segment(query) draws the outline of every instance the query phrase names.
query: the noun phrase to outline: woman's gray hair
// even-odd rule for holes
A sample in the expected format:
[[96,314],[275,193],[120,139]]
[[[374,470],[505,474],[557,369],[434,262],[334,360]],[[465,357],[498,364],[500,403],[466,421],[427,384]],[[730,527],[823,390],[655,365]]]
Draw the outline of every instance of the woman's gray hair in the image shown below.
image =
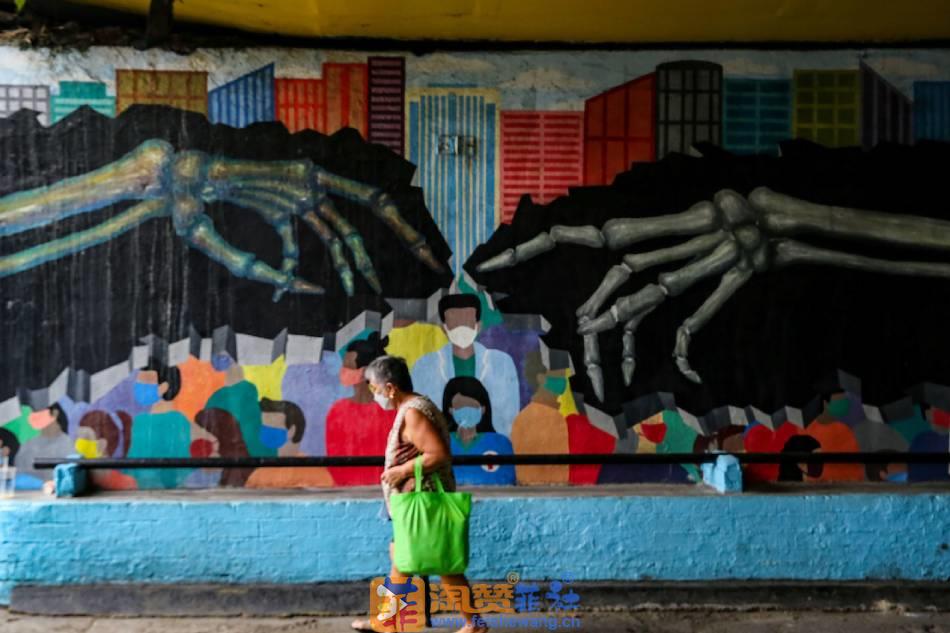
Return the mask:
[[410,393],[414,390],[408,366],[404,358],[386,355],[375,359],[364,369],[364,376],[373,383],[380,384],[391,383],[401,391]]

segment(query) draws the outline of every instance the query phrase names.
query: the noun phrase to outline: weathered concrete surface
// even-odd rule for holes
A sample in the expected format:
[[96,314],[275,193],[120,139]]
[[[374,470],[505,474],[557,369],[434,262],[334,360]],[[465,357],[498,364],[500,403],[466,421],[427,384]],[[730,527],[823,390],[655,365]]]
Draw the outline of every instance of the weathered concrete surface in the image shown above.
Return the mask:
[[[759,581],[859,582],[864,581],[945,583],[950,577],[950,486],[820,487],[723,495],[703,486],[600,486],[579,488],[480,490],[475,492],[470,532],[472,553],[467,575],[472,579],[497,582],[513,575],[532,580],[586,582],[710,582]],[[246,494],[180,491],[157,494],[105,494],[66,500],[29,496],[0,502],[0,604],[9,604],[17,588],[131,583],[144,584],[292,585],[362,581],[384,574],[389,567],[388,547],[393,527],[379,518],[379,491],[371,489]]]
[[[631,613],[582,614],[579,630],[590,633],[763,633],[807,631],[811,633],[950,633],[950,613],[938,614],[889,610],[880,612],[848,613],[762,611],[740,613],[701,611],[658,611]],[[253,618],[117,618],[20,616],[0,609],[0,630],[4,633],[341,633],[353,631],[349,627],[351,617]],[[548,629],[504,628],[496,631],[539,631]],[[446,631],[451,629],[426,629],[430,631]]]
[[[286,617],[291,616],[329,616],[361,613],[368,607],[367,583],[362,581],[283,585],[147,584],[134,583],[83,585],[25,585],[14,588],[10,607],[13,612],[52,616],[84,615],[165,617],[230,616]],[[570,586],[581,596],[580,611],[624,611],[657,609],[766,610],[840,610],[869,611],[886,604],[908,611],[950,611],[950,582],[797,582],[793,581],[593,582],[577,581]]]

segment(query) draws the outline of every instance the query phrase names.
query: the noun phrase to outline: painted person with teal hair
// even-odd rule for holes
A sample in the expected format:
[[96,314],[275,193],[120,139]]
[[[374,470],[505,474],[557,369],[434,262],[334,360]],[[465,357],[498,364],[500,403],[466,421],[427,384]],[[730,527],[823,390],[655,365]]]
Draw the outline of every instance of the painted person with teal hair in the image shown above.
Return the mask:
[[[181,389],[181,376],[177,367],[169,367],[153,361],[148,367],[139,371],[133,392],[136,402],[145,407],[150,407],[149,412],[134,416],[131,432],[131,439],[127,456],[131,458],[190,458],[191,428],[189,420],[181,413],[173,408],[172,401]],[[147,469],[130,469],[125,473],[135,478],[139,488],[174,488],[180,486],[193,470],[193,468]]]
[[279,447],[283,444],[286,438],[274,433],[270,428],[263,425],[262,415],[257,387],[245,379],[242,367],[235,361],[226,356],[230,363],[226,369],[225,386],[216,391],[209,399],[204,409],[221,409],[231,414],[238,424],[244,444],[250,456],[257,457],[277,457]]

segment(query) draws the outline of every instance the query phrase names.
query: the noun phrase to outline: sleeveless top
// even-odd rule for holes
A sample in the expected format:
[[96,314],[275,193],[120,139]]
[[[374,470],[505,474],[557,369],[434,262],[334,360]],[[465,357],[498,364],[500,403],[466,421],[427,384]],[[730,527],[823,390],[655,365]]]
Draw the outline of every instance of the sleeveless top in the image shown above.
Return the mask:
[[[445,443],[446,449],[450,450],[451,446],[447,420],[437,406],[427,396],[417,395],[408,400],[399,408],[388,436],[385,454],[384,467],[388,469],[413,460],[421,453],[413,444],[402,439],[401,435],[406,413],[411,408],[416,409],[432,421]],[[432,474],[437,471],[444,490],[448,492],[456,490],[456,483],[451,462],[446,462],[435,471],[424,473],[421,489],[425,491],[437,491]],[[409,492],[415,490],[415,478],[411,475],[396,488],[381,481],[382,490],[387,511],[391,515],[389,508],[390,495],[394,493]]]

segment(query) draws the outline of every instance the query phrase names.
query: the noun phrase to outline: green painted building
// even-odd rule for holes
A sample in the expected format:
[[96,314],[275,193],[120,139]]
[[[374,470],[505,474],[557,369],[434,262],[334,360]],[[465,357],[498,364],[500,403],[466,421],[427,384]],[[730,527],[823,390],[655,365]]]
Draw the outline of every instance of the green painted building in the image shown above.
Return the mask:
[[90,107],[100,113],[111,117],[115,116],[115,98],[107,96],[105,84],[97,82],[61,81],[59,85],[59,94],[50,96],[52,123],[57,122],[79,107],[85,105]]

